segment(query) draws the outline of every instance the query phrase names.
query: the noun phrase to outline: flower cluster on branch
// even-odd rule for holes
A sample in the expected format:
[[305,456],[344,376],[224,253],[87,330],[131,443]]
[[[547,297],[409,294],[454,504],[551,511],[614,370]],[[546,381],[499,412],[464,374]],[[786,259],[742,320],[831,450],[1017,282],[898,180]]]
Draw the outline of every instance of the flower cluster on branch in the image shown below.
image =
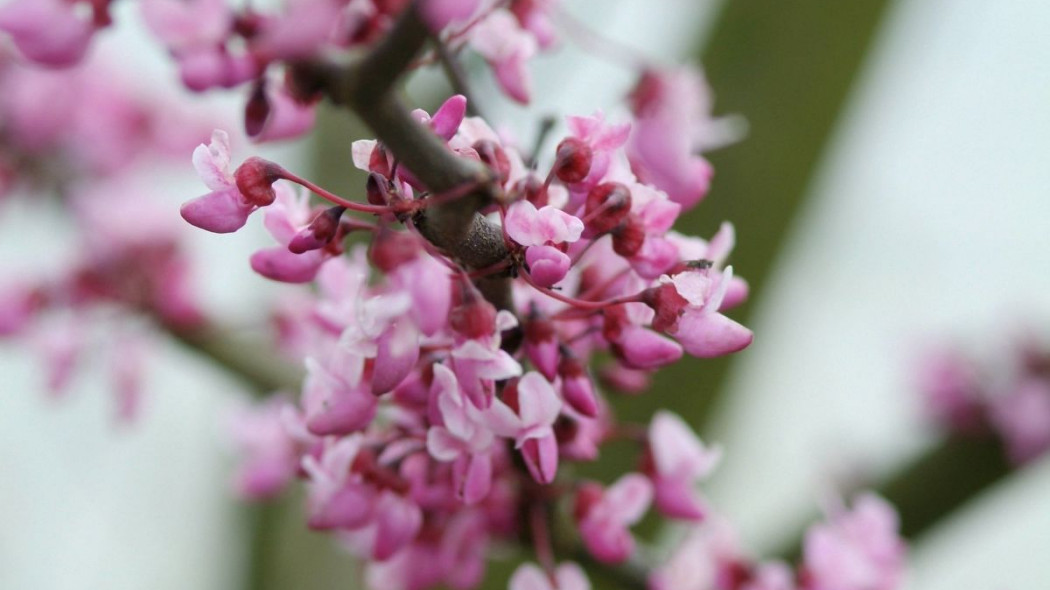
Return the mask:
[[[649,512],[690,524],[694,530],[669,562],[644,575],[655,590],[888,590],[898,587],[903,551],[891,508],[874,497],[862,497],[851,511],[841,506],[809,534],[799,569],[747,560],[696,488],[720,461],[721,451],[704,444],[681,417],[662,409],[646,423],[615,416],[609,394],[645,390],[651,373],[688,355],[706,359],[739,352],[752,342],[752,332],[726,314],[746,299],[749,287],[727,264],[736,238],[728,221],[709,240],[673,230],[678,215],[704,200],[713,172],[701,151],[726,142],[725,126],[711,115],[711,97],[701,74],[693,68],[644,68],[628,98],[628,115],[585,114],[567,117],[561,140],[528,155],[471,110],[465,95],[450,96],[433,114],[404,107],[396,83],[413,70],[473,53],[486,63],[503,92],[518,103],[530,100],[529,59],[556,44],[556,0],[289,0],[275,11],[230,6],[225,0],[140,0],[140,16],[177,65],[182,83],[191,90],[245,88],[244,131],[257,142],[298,136],[312,129],[316,104],[323,99],[352,109],[373,131],[377,139],[353,141],[350,160],[368,176],[358,195],[338,195],[272,161],[252,156],[235,165],[228,132],[217,129],[191,156],[208,192],[183,204],[180,215],[191,225],[216,233],[235,233],[258,211],[275,243],[252,254],[250,267],[269,280],[309,285],[275,311],[278,347],[305,370],[299,391],[284,391],[239,418],[232,429],[244,457],[236,477],[238,491],[250,499],[271,498],[297,479],[306,483],[308,527],[329,532],[366,563],[367,582],[374,589],[478,588],[494,542],[531,543],[537,561],[520,567],[509,581],[511,590],[583,590],[591,584],[572,556],[582,555],[611,568],[631,563],[640,553],[632,528]],[[134,218],[125,224],[89,211],[81,223],[106,239],[85,249],[91,258],[58,287],[29,286],[5,295],[0,330],[16,333],[60,292],[138,310],[188,341],[188,331],[209,325],[186,291],[178,241]],[[110,0],[15,0],[0,10],[0,25],[24,57],[52,68],[82,60],[95,33],[110,24]],[[0,177],[20,180],[22,156],[53,160],[79,148],[75,166],[116,166],[132,159],[142,132],[163,124],[146,111],[137,126],[123,119],[135,109],[123,108],[101,138],[68,133],[79,112],[53,130],[25,125],[36,106],[26,102],[12,126],[0,129]],[[577,477],[573,464],[593,461],[612,440],[630,441],[640,457],[635,470],[606,483]],[[553,537],[560,521],[576,531],[569,540]],[[89,206],[128,212],[130,205],[96,201]],[[0,76],[24,75],[5,58]],[[88,118],[100,109],[78,96]],[[120,240],[131,226],[142,241]],[[124,151],[99,150],[98,140]]]

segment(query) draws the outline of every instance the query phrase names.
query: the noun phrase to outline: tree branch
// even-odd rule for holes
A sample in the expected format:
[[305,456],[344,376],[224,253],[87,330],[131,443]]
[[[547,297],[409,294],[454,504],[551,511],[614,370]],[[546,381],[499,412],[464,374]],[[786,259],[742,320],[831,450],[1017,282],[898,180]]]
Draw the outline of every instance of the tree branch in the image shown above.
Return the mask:
[[[422,235],[438,248],[468,268],[475,269],[489,267],[507,258],[508,252],[499,227],[478,214],[479,209],[500,195],[501,189],[492,172],[481,163],[457,156],[429,129],[414,119],[395,94],[395,84],[425,44],[430,32],[420,19],[414,2],[404,12],[388,35],[363,59],[347,66],[315,60],[293,64],[291,70],[295,86],[306,92],[323,94],[336,104],[344,105],[356,112],[391,153],[432,193],[442,193],[474,185],[477,189],[458,199],[425,208],[413,220]],[[509,281],[504,277],[482,281],[483,293],[496,305],[505,308],[509,305]]]

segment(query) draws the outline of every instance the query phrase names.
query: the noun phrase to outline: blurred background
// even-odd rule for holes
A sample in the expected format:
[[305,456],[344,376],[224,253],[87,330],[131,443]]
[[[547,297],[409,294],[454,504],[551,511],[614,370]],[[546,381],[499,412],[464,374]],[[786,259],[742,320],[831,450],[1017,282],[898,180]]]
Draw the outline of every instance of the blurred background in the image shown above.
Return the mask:
[[[1013,329],[1050,330],[1050,3],[1039,0],[876,0],[826,1],[565,0],[565,7],[590,28],[668,64],[691,59],[703,64],[717,97],[716,113],[741,115],[749,122],[747,139],[710,155],[717,171],[712,192],[679,226],[684,232],[711,235],[723,219],[735,223],[739,242],[731,263],[752,284],[752,301],[736,316],[757,333],[753,347],[729,359],[684,362],[659,374],[654,392],[620,402],[620,410],[646,413],[670,405],[728,452],[708,487],[711,503],[740,525],[747,546],[772,552],[795,535],[835,484],[856,479],[878,481],[936,443],[922,421],[915,378],[919,357],[929,346],[951,341],[983,351],[1006,346]],[[100,371],[90,367],[61,404],[45,397],[31,352],[4,342],[0,357],[0,589],[220,589],[244,587],[249,554],[266,556],[262,588],[352,588],[353,567],[326,537],[304,532],[298,497],[269,509],[264,524],[230,495],[231,455],[222,438],[223,417],[244,398],[235,383],[173,343],[159,346],[153,358],[145,410],[139,422],[115,428]],[[1046,588],[1050,580],[1050,462],[1044,459],[985,492],[918,538],[914,544],[908,590]],[[479,94],[492,121],[530,139],[543,115],[589,112],[597,105],[612,113],[633,80],[630,71],[565,37],[561,51],[534,62],[537,103],[524,110],[499,102],[483,73]],[[194,235],[195,255],[212,262],[203,283],[211,305],[236,323],[261,321],[262,304],[277,290],[247,269],[247,255],[267,238],[257,229],[230,236]],[[34,269],[62,251],[47,209],[6,205],[0,220],[0,252],[6,268]],[[353,186],[346,173],[353,122],[330,112],[315,143],[288,144],[266,153],[339,189]],[[117,30],[105,33],[95,48],[142,69],[153,84],[179,92],[159,50],[145,40],[129,2],[119,4]],[[173,207],[202,191],[188,161],[166,184]],[[410,91],[423,102],[443,92],[426,75]],[[209,98],[208,109],[232,114],[241,96]]]

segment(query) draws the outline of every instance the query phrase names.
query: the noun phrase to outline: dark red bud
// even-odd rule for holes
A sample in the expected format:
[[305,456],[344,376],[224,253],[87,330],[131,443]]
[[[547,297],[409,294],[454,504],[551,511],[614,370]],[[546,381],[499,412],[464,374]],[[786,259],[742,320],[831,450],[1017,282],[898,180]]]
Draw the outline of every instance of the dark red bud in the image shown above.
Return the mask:
[[261,81],[254,86],[250,99],[246,102],[244,121],[246,134],[250,137],[256,137],[262,132],[269,117],[271,112],[271,107],[265,91],[265,86]]
[[383,206],[388,204],[388,196],[391,190],[391,182],[385,177],[376,172],[370,172],[366,182],[366,197],[368,202],[373,205]]
[[290,242],[288,247],[291,252],[298,254],[324,247],[336,236],[339,230],[339,223],[345,208],[341,206],[335,206],[320,212],[307,227],[300,231]]
[[510,162],[505,152],[499,144],[491,140],[479,140],[472,146],[478,154],[480,160],[484,163],[496,173],[499,181],[502,185],[509,178],[510,170]]
[[418,239],[414,235],[404,231],[395,231],[387,227],[383,227],[372,240],[368,254],[370,262],[384,273],[388,273],[405,263],[411,261],[419,254],[420,246]]
[[654,310],[655,314],[652,324],[652,328],[657,331],[666,332],[675,326],[682,312],[688,304],[687,300],[679,294],[673,283],[666,283],[646,290],[643,295],[643,301]]
[[630,211],[631,207],[631,195],[629,189],[622,184],[614,182],[606,182],[598,185],[591,189],[586,199],[584,220],[587,232],[593,237],[601,235],[614,229],[621,224]]
[[602,314],[603,320],[602,334],[605,339],[611,342],[619,340],[623,327],[629,323],[626,307],[622,304],[609,306],[604,309]]
[[555,175],[563,182],[570,184],[581,182],[586,178],[591,168],[593,156],[592,148],[578,138],[571,137],[563,140],[557,147],[556,158],[553,168]]
[[543,342],[551,340],[555,337],[555,329],[553,323],[549,320],[537,318],[525,321],[524,328],[525,338],[531,342]]
[[523,196],[523,198],[534,205],[535,207],[540,208],[549,204],[549,194],[542,180],[534,175],[530,174],[516,184],[514,192]]
[[613,233],[613,248],[616,253],[626,258],[634,256],[641,248],[645,239],[645,231],[640,221],[635,216],[629,216],[624,224],[617,228]]
[[263,208],[273,203],[276,196],[271,184],[284,177],[284,170],[276,164],[258,157],[250,157],[239,166],[234,173],[235,181],[238,189],[247,202]]
[[496,332],[496,321],[497,311],[495,307],[478,295],[474,294],[463,298],[463,302],[452,308],[449,319],[452,329],[463,336],[473,339],[486,337]]

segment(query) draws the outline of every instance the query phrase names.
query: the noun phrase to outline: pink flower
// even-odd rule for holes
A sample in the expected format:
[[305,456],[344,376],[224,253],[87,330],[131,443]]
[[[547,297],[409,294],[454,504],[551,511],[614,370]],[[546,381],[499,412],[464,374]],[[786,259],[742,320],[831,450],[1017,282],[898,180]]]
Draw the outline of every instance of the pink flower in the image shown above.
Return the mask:
[[649,447],[653,469],[652,477],[655,494],[655,505],[659,511],[670,517],[697,520],[704,516],[703,504],[694,489],[697,482],[706,478],[722,458],[720,449],[707,449],[680,417],[668,411],[659,411],[654,415],[649,428]]
[[876,496],[869,494],[856,499],[852,511],[842,511],[831,516],[828,522],[810,527],[804,541],[804,577],[806,590],[894,590],[900,587],[904,566],[905,545],[899,536],[897,515],[889,504]]
[[85,7],[75,2],[67,2],[60,0],[14,0],[0,8],[0,29],[10,34],[15,45],[26,58],[43,65],[58,67],[72,66],[81,60],[85,54],[95,29],[92,19],[79,9]]
[[723,121],[712,118],[710,113],[713,100],[702,74],[696,69],[682,68],[677,70],[645,72],[632,93],[632,109],[637,117],[628,150],[632,169],[641,180],[667,192],[672,200],[688,208],[699,202],[708,191],[713,173],[711,165],[696,152],[733,141],[732,133]]
[[454,22],[465,22],[478,8],[480,0],[424,0],[419,4],[420,15],[432,32],[438,33]]
[[573,137],[577,138],[591,149],[592,157],[590,168],[587,176],[580,184],[585,187],[589,188],[602,181],[609,171],[613,153],[625,143],[629,136],[631,127],[629,123],[614,125],[606,123],[604,113],[598,111],[590,116],[573,116],[567,117],[567,124]]
[[432,457],[441,462],[455,461],[463,466],[459,470],[464,472],[461,483],[456,486],[458,496],[467,504],[474,504],[483,499],[489,492],[492,476],[492,465],[489,452],[496,437],[485,422],[482,414],[459,389],[454,373],[442,364],[435,364],[434,369],[434,380],[431,389],[431,398],[436,397],[442,424],[433,426],[427,431],[427,448]]
[[589,552],[598,560],[607,563],[620,563],[628,559],[634,552],[635,544],[628,527],[639,521],[647,510],[652,499],[652,486],[645,476],[635,473],[630,473],[623,476],[607,489],[603,490],[595,483],[594,487],[582,489],[577,499],[577,512],[581,537]]
[[567,562],[558,566],[553,573],[553,579],[546,574],[541,568],[532,563],[523,563],[514,573],[509,581],[508,590],[590,590],[591,586],[582,568],[573,562]]
[[376,499],[374,490],[362,482],[358,476],[352,473],[350,468],[361,447],[361,439],[355,435],[337,440],[329,438],[319,456],[307,455],[303,458],[302,467],[309,479],[307,487],[308,495],[309,527],[317,529],[345,528],[350,529],[365,526],[373,516]]
[[1018,463],[1035,459],[1050,449],[1050,384],[1043,378],[1035,378],[1029,377],[1018,385],[1008,394],[996,397],[991,408],[991,422],[1005,440],[1011,458]]
[[230,156],[229,137],[225,131],[215,130],[212,135],[210,145],[199,145],[193,152],[193,165],[205,184],[212,192],[183,204],[180,210],[182,217],[194,226],[217,233],[231,233],[243,227],[249,215],[256,209],[257,205],[248,201],[238,188],[235,177],[230,171]]
[[749,346],[753,339],[753,332],[719,312],[733,277],[732,267],[727,267],[724,272],[713,276],[697,271],[679,273],[671,279],[677,291],[688,303],[677,323],[669,331],[682,345],[686,352],[698,358],[711,358],[739,351]]
[[251,256],[250,262],[253,270],[270,279],[290,283],[305,283],[313,280],[324,263],[332,257],[333,253],[323,249],[315,249],[300,253],[294,253],[289,248],[290,244],[300,232],[310,224],[316,212],[309,205],[309,194],[304,190],[298,191],[284,184],[274,184],[276,199],[274,204],[267,208],[264,223],[268,231],[280,245],[258,251]]
[[584,229],[583,221],[553,206],[545,206],[538,209],[529,201],[521,200],[515,202],[509,207],[504,221],[506,231],[509,237],[522,246],[533,246],[549,244],[573,243],[579,239]]
[[508,12],[500,10],[494,12],[471,29],[469,40],[471,47],[488,61],[502,90],[511,98],[520,103],[528,103],[530,96],[530,77],[525,64],[537,51],[537,44],[534,37],[521,28],[517,20]]
[[294,412],[294,408],[284,399],[278,397],[258,406],[243,409],[232,416],[229,426],[230,435],[242,458],[234,480],[237,493],[244,498],[255,500],[273,497],[284,489],[286,485],[294,479],[299,466],[299,457],[296,443],[286,428],[287,412]]
[[233,15],[225,0],[141,0],[140,7],[143,19],[148,28],[172,50],[178,53],[196,48],[207,47],[214,47],[225,41],[231,30]]
[[496,320],[492,326],[492,331],[477,338],[466,338],[451,351],[452,365],[458,379],[460,386],[472,402],[479,408],[487,408],[491,403],[493,394],[494,382],[520,376],[523,368],[512,356],[501,348],[501,332],[517,325],[517,318],[507,311],[500,311],[496,316]]
[[558,460],[557,441],[552,427],[560,414],[562,403],[549,382],[536,372],[528,372],[517,382],[517,412],[497,397],[484,413],[485,420],[493,432],[503,437],[514,438],[516,447],[520,450],[532,477],[540,483],[550,483],[556,475]]
[[309,357],[306,361],[307,376],[303,384],[302,401],[309,431],[318,436],[346,434],[364,429],[370,424],[375,415],[377,407],[377,398],[353,375],[348,373],[342,363],[331,363],[332,369],[323,365]]

